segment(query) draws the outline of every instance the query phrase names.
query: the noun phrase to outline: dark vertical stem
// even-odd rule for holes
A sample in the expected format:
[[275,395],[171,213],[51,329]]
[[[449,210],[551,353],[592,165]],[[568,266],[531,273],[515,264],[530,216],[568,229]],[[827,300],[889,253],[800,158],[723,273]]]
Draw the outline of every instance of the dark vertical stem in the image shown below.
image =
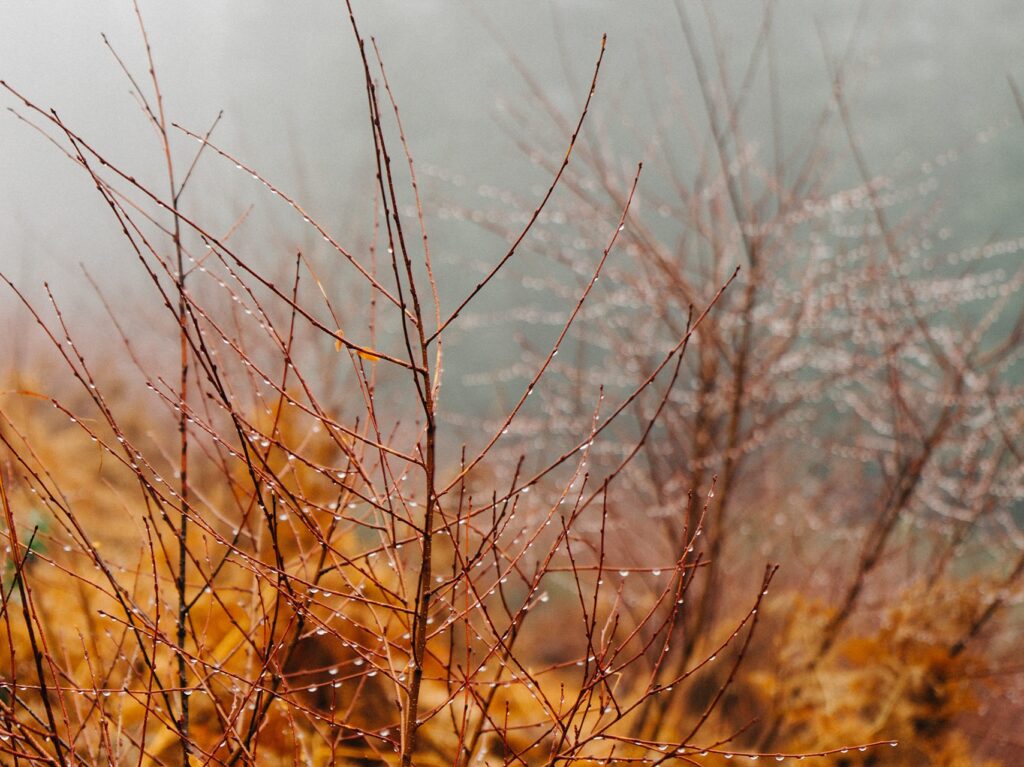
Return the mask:
[[187,636],[188,603],[186,589],[188,552],[187,543],[189,520],[188,450],[189,440],[187,427],[189,355],[188,312],[186,293],[186,275],[184,267],[179,202],[181,191],[176,184],[170,140],[161,91],[156,73],[150,42],[137,0],[133,4],[146,52],[149,76],[153,86],[157,111],[153,118],[159,132],[164,156],[173,222],[173,242],[175,253],[175,286],[177,294],[176,318],[178,323],[180,356],[178,401],[179,463],[179,498],[181,511],[178,532],[178,558],[175,582],[178,600],[176,622],[177,667],[180,707],[178,726],[184,767],[190,766],[189,705],[187,692],[187,666],[184,649]]
[[[43,651],[40,646],[41,638],[37,638],[32,617],[31,594],[25,571],[26,560],[21,550],[2,472],[0,470],[0,501],[8,529],[8,535],[15,568],[14,579],[20,592],[23,617],[33,655],[33,659],[40,688],[40,694],[51,733],[57,762],[63,767],[67,764],[64,756],[53,710],[50,700],[43,663]],[[25,551],[31,550],[31,539]]]

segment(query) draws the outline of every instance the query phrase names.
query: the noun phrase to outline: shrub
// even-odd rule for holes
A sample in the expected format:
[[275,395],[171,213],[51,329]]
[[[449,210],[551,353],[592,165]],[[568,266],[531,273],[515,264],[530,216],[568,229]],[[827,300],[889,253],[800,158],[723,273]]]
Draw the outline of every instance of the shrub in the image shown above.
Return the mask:
[[[142,349],[144,322],[110,303],[112,335],[122,348],[93,349],[53,296],[44,309],[8,280],[73,388],[22,381],[2,407],[4,574],[0,749],[12,759],[60,764],[721,764],[736,755],[783,758],[853,753],[881,764],[894,732],[965,760],[954,740],[941,738],[971,700],[966,687],[941,687],[981,662],[971,649],[1014,587],[1020,568],[981,580],[1002,589],[977,602],[947,587],[956,552],[981,540],[1015,482],[1005,411],[1013,396],[999,388],[1013,345],[989,344],[987,335],[959,345],[921,309],[946,309],[927,274],[912,283],[902,268],[904,248],[885,219],[884,184],[870,178],[836,199],[873,218],[875,235],[843,261],[855,274],[834,291],[830,259],[786,273],[793,241],[823,221],[821,184],[799,178],[793,192],[754,203],[754,165],[728,154],[740,100],[729,94],[724,122],[710,108],[717,180],[707,168],[684,221],[703,237],[705,263],[694,272],[632,212],[640,171],[607,186],[609,201],[584,199],[590,261],[574,255],[575,284],[561,287],[553,342],[524,354],[508,411],[492,425],[441,397],[451,334],[542,227],[556,189],[573,180],[580,153],[595,168],[600,155],[581,145],[604,44],[584,104],[554,157],[549,186],[473,290],[445,307],[432,265],[428,227],[409,143],[375,46],[351,26],[362,58],[377,182],[371,242],[351,246],[316,220],[288,192],[200,132],[175,125],[167,114],[151,55],[147,81],[123,67],[159,140],[167,171],[162,191],[92,146],[89,137],[5,83],[23,117],[49,136],[93,183],[147,279],[159,345]],[[860,459],[870,448],[882,452],[851,484],[816,479],[820,499],[771,509],[798,536],[818,519],[808,507],[835,503],[835,520],[845,520],[847,504],[870,510],[852,574],[838,563],[826,572],[846,586],[831,607],[821,606],[825,588],[767,600],[777,569],[760,550],[770,542],[738,521],[754,507],[758,472],[790,472],[804,454],[771,452],[797,436]],[[287,205],[330,249],[330,261],[303,252],[267,262],[264,245],[215,231],[187,204],[196,162],[230,162]],[[883,569],[895,569],[890,547],[922,547],[930,588],[909,583],[883,625],[856,629],[859,608]],[[875,429],[876,441],[847,447],[847,431],[817,432],[807,426],[816,396],[834,394]],[[923,503],[947,512],[927,546],[912,535],[909,520]],[[599,277],[613,277],[628,311],[594,310]],[[785,584],[791,592],[801,574],[799,547],[766,546],[799,573]],[[767,621],[774,649],[754,642],[754,628]],[[913,610],[923,599],[943,598],[942,621],[929,609]],[[579,344],[592,368],[557,355]],[[341,293],[334,276],[343,266],[353,278]],[[821,558],[824,544],[808,538],[806,556]],[[957,513],[949,497],[970,499],[969,514]],[[625,246],[630,266],[616,267],[613,252]],[[868,701],[892,695],[884,716]],[[877,263],[884,252],[896,269],[887,275]],[[844,706],[823,712],[841,688]]]

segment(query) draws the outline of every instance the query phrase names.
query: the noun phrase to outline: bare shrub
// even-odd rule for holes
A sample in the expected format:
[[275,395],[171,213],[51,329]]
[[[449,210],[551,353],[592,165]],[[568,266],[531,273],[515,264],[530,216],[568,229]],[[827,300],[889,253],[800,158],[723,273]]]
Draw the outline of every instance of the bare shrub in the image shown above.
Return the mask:
[[[588,422],[585,393],[598,381],[609,391],[625,391],[656,364],[656,350],[682,330],[692,305],[704,305],[737,264],[743,266],[735,282],[694,332],[682,369],[683,383],[671,390],[655,427],[647,433],[643,418],[618,422],[616,436],[595,450],[592,465],[615,466],[643,433],[643,448],[617,476],[617,488],[640,513],[620,522],[615,542],[630,564],[668,555],[686,530],[700,530],[708,540],[685,559],[703,567],[676,628],[675,650],[659,671],[668,680],[725,637],[759,557],[784,563],[766,616],[774,639],[754,652],[720,713],[738,729],[747,726],[758,707],[769,712],[743,734],[757,749],[812,749],[851,731],[898,736],[907,749],[861,757],[871,764],[969,764],[975,752],[1005,753],[990,731],[971,737],[978,714],[1014,704],[1013,639],[1020,620],[1005,608],[1018,604],[1024,564],[1020,535],[1021,301],[1020,236],[1005,236],[974,247],[954,247],[938,196],[939,172],[971,147],[955,147],[895,177],[876,174],[858,141],[847,89],[851,44],[839,57],[822,45],[833,97],[810,126],[785,125],[772,39],[773,5],[767,3],[751,50],[727,49],[712,4],[679,4],[680,35],[700,103],[678,99],[646,119],[649,161],[641,214],[631,207],[622,236],[623,258],[609,263],[569,353],[577,362],[506,454],[537,447],[550,433],[575,434]],[[597,224],[622,207],[624,179],[609,126],[578,148],[558,209],[549,212],[529,246],[546,263],[554,257],[580,281]],[[648,709],[638,732],[655,739],[697,712],[708,698],[687,689]],[[571,289],[528,260],[523,283],[558,304]],[[546,142],[530,117],[509,109],[510,128],[533,158],[550,165],[536,149]],[[527,87],[557,126],[567,119],[519,61]],[[454,205],[449,215],[479,221],[501,235],[508,225],[499,206],[476,218]],[[527,309],[518,319],[542,327],[551,315]],[[491,383],[516,376],[515,368],[468,382]],[[518,369],[527,369],[540,352],[527,346]],[[640,516],[651,520],[659,536],[631,523]],[[639,398],[649,411],[660,404],[651,390]],[[689,15],[702,7],[700,25]]]

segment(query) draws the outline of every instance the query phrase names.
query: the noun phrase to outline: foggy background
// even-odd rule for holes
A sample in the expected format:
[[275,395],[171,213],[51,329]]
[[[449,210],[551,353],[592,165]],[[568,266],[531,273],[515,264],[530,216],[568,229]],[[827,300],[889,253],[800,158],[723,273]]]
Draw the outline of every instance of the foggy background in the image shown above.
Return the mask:
[[[551,177],[527,158],[516,140],[557,155],[567,138],[535,102],[509,54],[542,85],[547,97],[570,116],[581,106],[604,31],[608,34],[607,56],[584,136],[598,130],[614,144],[624,166],[645,159],[644,127],[662,98],[670,115],[672,99],[692,106],[698,125],[704,118],[676,13],[670,2],[470,2],[355,0],[362,34],[378,39],[421,176],[443,297],[450,307],[476,280],[463,268],[468,258],[491,262],[503,253],[501,240],[466,221],[436,220],[441,204],[454,200],[471,208],[481,187],[507,190],[530,202]],[[343,2],[187,2],[142,4],[170,119],[202,134],[220,109],[225,116],[212,139],[296,198],[345,245],[357,247],[370,233],[370,149],[362,71]],[[853,119],[872,169],[877,174],[912,170],[955,147],[958,159],[939,178],[945,221],[956,242],[973,243],[1018,232],[1024,170],[1024,135],[1005,76],[1024,75],[1024,7],[1012,0],[868,3],[847,70]],[[5,0],[0,5],[0,77],[41,105],[53,108],[101,151],[159,191],[164,185],[158,140],[130,93],[129,84],[100,38],[103,32],[140,80],[145,76],[143,44],[128,0],[96,2]],[[79,263],[129,301],[140,270],[88,178],[31,128],[5,110],[0,121],[0,269],[30,291],[46,279],[64,301],[97,312]],[[845,51],[862,9],[856,2],[779,0],[773,32],[787,133],[796,142],[830,98],[819,27],[833,53]],[[184,200],[184,210],[225,229],[252,204],[244,236],[272,258],[321,246],[292,211],[230,163],[209,153]],[[712,4],[737,68],[742,67],[760,24],[763,4],[745,1]],[[498,282],[489,289],[496,305],[515,301],[514,284]],[[180,167],[194,151],[194,142],[175,137]],[[509,111],[533,120],[530,136],[513,126]],[[681,129],[675,155],[684,159],[693,148]],[[5,107],[21,106],[6,92],[0,98]],[[643,183],[658,184],[656,168]],[[2,313],[10,330],[10,305]]]

